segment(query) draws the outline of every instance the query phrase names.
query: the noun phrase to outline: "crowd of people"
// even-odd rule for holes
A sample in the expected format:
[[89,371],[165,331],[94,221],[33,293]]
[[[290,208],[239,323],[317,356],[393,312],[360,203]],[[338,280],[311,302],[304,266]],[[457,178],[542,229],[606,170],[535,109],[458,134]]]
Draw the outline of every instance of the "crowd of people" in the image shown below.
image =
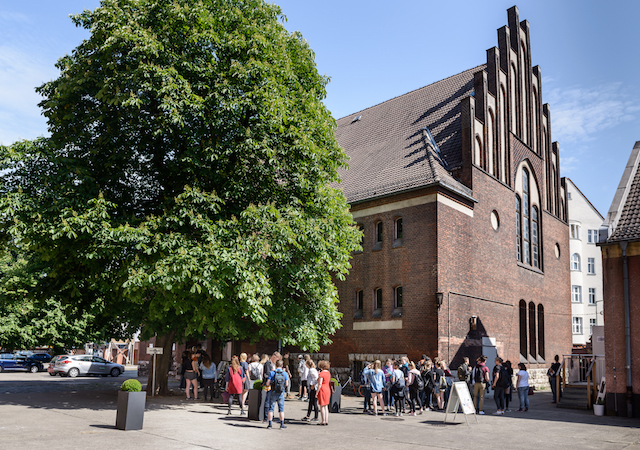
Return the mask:
[[[457,369],[455,378],[443,359],[432,360],[425,354],[415,363],[406,357],[395,360],[364,362],[359,381],[364,398],[363,413],[375,415],[418,415],[426,411],[445,411],[455,382],[462,381],[467,384],[477,414],[483,415],[485,394],[492,390],[497,411],[493,414],[500,415],[509,412],[514,392],[518,396],[519,406],[516,412],[525,412],[529,410],[529,396],[532,389],[529,383],[529,374],[525,364],[519,363],[515,378],[511,362],[496,356],[492,372],[486,365],[486,356],[479,356],[473,368],[466,357]],[[298,355],[297,365],[292,363],[289,353],[254,354],[249,357],[245,352],[232,357],[231,361],[221,361],[217,367],[209,355],[201,349],[183,352],[181,386],[185,391],[187,400],[198,399],[198,383],[202,384],[204,400],[213,400],[217,387],[226,399],[228,410],[227,414],[231,414],[234,398],[240,407],[240,414],[244,414],[248,391],[260,380],[266,393],[266,400],[263,406],[265,420],[272,429],[275,406],[278,405],[280,428],[286,428],[284,420],[284,398],[291,398],[292,375],[290,366],[297,370],[299,380],[297,398],[308,403],[306,416],[302,420],[324,426],[328,425],[330,397],[334,387],[331,382],[330,363],[323,359],[316,364],[308,355]],[[547,374],[553,389],[560,365],[557,358]],[[555,388],[553,402],[557,401]]]
[[[453,386],[454,378],[445,361],[441,359],[434,360],[423,354],[418,362],[411,361],[406,357],[396,360],[388,359],[383,366],[381,361],[365,362],[360,378],[364,399],[364,413],[375,415],[386,415],[392,412],[394,416],[401,416],[407,413],[412,416],[418,415],[425,411],[444,411],[447,407]],[[486,356],[479,356],[474,367],[469,364],[469,360],[466,356],[457,370],[457,381],[466,382],[477,414],[484,415],[484,394],[493,389],[497,410],[495,414],[501,415],[508,410],[514,392],[518,393],[519,405],[517,412],[529,411],[529,375],[525,365],[520,362],[514,385],[514,372],[509,361],[504,361],[499,357],[495,359],[495,365],[491,374],[486,365]]]

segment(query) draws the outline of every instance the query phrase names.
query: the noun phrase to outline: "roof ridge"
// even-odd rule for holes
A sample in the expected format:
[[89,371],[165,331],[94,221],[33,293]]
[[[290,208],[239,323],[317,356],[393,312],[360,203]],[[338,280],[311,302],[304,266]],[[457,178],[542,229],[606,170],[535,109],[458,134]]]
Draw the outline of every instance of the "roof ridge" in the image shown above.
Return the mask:
[[429,87],[452,78],[460,75],[467,72],[475,70],[482,67],[486,67],[486,63],[484,63],[469,69],[465,70],[458,73],[426,85],[409,91],[405,93],[398,95],[386,100],[375,104],[358,111],[351,113],[337,119],[336,121],[344,119],[357,114],[362,113],[377,106],[384,104],[398,98],[412,93]]

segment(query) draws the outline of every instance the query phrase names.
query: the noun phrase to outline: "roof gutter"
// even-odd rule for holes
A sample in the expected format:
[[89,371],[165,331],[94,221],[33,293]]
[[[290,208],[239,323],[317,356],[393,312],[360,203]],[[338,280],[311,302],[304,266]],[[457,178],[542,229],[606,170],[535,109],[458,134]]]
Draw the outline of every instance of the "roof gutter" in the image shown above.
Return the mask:
[[474,203],[478,203],[478,200],[473,197],[467,193],[460,190],[441,181],[437,181],[431,183],[411,188],[377,196],[370,196],[365,199],[354,201],[349,201],[348,197],[346,202],[350,205],[355,205],[379,199],[386,198],[398,195],[404,193],[412,192],[423,189],[435,186],[440,186]]

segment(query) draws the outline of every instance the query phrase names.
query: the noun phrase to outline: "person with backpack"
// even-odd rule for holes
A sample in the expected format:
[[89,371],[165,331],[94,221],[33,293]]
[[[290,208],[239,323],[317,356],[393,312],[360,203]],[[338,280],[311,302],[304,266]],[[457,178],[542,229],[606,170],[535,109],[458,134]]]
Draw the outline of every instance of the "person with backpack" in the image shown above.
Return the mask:
[[382,414],[386,416],[386,413],[384,412],[385,406],[382,393],[385,386],[385,375],[382,369],[381,362],[380,360],[376,360],[373,364],[368,366],[364,371],[365,375],[368,379],[372,393],[374,414],[376,417],[378,414],[378,401],[380,405]]
[[451,390],[453,385],[453,378],[451,373],[447,366],[446,361],[440,359],[439,364],[440,369],[444,372],[444,384],[443,382],[444,389],[444,402],[445,408],[448,403],[450,395]]
[[242,352],[239,358],[240,364],[245,374],[244,379],[242,397],[241,401],[243,406],[246,405],[246,401],[248,396],[248,391],[252,388],[252,384],[249,375],[248,377],[249,369],[249,365],[247,362],[247,357],[248,355],[244,352]]
[[394,416],[398,417],[402,416],[403,405],[405,398],[405,387],[406,387],[404,374],[400,368],[400,364],[399,361],[394,361],[393,366],[394,370],[391,374],[391,386],[390,393],[394,400],[394,404],[395,410]]
[[366,362],[363,364],[363,368],[360,372],[359,377],[359,381],[364,399],[363,411],[364,415],[370,413],[371,409],[371,393],[370,382],[368,378],[365,374],[365,370],[370,370],[372,366],[372,363]]
[[251,356],[252,361],[249,365],[249,371],[248,369],[249,378],[251,382],[251,388],[253,388],[254,382],[263,378],[263,365],[259,362],[260,358],[257,353]]
[[418,414],[422,414],[422,402],[420,396],[420,392],[424,390],[424,382],[419,371],[416,367],[415,363],[411,361],[408,366],[409,370],[408,376],[408,380],[410,399],[410,415],[415,417],[416,413],[416,403],[418,406]]
[[244,406],[241,399],[242,394],[246,376],[237,356],[232,357],[231,365],[225,375],[226,390],[229,394],[228,401],[228,411],[227,415],[231,415],[231,409],[233,401],[233,397],[236,396],[241,410],[241,414],[244,414]]
[[[267,359],[263,366],[263,386],[266,386],[268,378],[271,372],[275,370],[275,365],[276,361],[281,359],[281,354],[276,350],[269,359]],[[264,417],[263,421],[267,423],[268,412],[270,403],[271,391],[268,387],[264,406]]]
[[383,396],[385,408],[385,411],[389,412],[391,403],[391,395],[390,391],[391,387],[391,375],[393,371],[393,362],[391,359],[387,359],[382,369],[383,373],[385,376],[385,386],[383,390]]
[[469,385],[471,381],[471,374],[472,370],[469,363],[469,358],[465,356],[463,359],[463,363],[458,367],[457,372],[458,377],[459,381],[465,381]]
[[[555,361],[548,370],[547,375],[552,389],[553,397],[552,403],[557,403],[558,401],[557,384],[562,384],[562,381],[560,371],[561,365],[559,361],[559,355],[555,355],[554,359]],[[560,382],[557,381],[560,376]],[[563,395],[560,391],[560,397]]]
[[489,371],[485,364],[487,357],[483,355],[476,359],[476,365],[472,372],[472,377],[474,384],[474,405],[477,414],[484,415],[483,407],[486,388],[490,381],[489,376]]
[[497,408],[495,415],[503,415],[505,407],[505,391],[510,383],[506,369],[503,365],[503,360],[499,357],[495,357],[495,365],[493,371],[493,376],[492,387],[494,391],[494,398]]
[[284,409],[285,397],[287,386],[290,381],[288,376],[283,367],[283,363],[282,359],[278,359],[275,363],[275,370],[270,373],[267,380],[267,385],[270,389],[271,394],[270,396],[268,416],[268,429],[273,429],[272,422],[276,403],[278,404],[280,424],[280,429],[284,429],[287,428],[284,422]]

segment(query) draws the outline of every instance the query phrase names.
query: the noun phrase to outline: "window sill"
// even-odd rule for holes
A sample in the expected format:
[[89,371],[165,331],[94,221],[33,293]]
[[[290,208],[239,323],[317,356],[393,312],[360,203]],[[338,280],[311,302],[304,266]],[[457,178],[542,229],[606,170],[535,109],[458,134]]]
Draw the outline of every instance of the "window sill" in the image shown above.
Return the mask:
[[382,242],[378,242],[376,243],[375,243],[372,250],[375,251],[380,251],[382,248]]
[[372,314],[372,318],[381,318],[382,316],[382,310],[380,309],[375,309]]
[[517,261],[517,265],[522,268],[533,272],[542,275],[544,275],[544,272],[539,269],[529,265],[523,263],[519,261]]
[[363,311],[361,310],[356,310],[353,315],[353,319],[362,319],[363,317]]
[[392,312],[391,317],[402,317],[403,313],[403,308],[401,307],[397,308],[395,308]]
[[403,240],[401,239],[397,239],[393,241],[392,248],[398,248],[403,246]]

